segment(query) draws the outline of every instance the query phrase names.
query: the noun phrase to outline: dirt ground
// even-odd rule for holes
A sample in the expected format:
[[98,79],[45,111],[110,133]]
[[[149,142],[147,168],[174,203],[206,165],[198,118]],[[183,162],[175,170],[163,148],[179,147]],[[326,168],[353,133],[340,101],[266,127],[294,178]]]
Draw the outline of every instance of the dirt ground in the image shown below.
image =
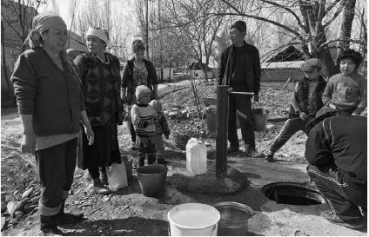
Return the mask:
[[[189,136],[200,137],[208,144],[208,169],[214,169],[215,163],[214,151],[215,147],[215,135],[208,132],[203,121],[189,118],[170,118],[169,122],[172,132],[170,138],[165,141],[166,151],[166,158],[169,162],[166,190],[164,194],[158,198],[143,197],[138,183],[135,170],[133,170],[134,177],[128,187],[106,196],[95,195],[91,190],[91,182],[86,171],[76,169],[74,183],[66,207],[68,212],[83,213],[87,219],[81,223],[76,225],[65,226],[61,229],[68,235],[84,235],[88,236],[107,235],[124,235],[137,236],[158,235],[163,236],[168,235],[168,223],[167,214],[170,209],[182,203],[197,202],[211,205],[224,201],[235,201],[248,205],[254,210],[255,214],[249,221],[249,235],[328,235],[332,236],[347,235],[366,235],[366,232],[359,232],[331,224],[319,216],[320,211],[329,209],[325,204],[306,206],[300,206],[279,204],[265,197],[261,191],[262,187],[268,183],[282,181],[291,182],[308,183],[308,178],[305,173],[306,163],[304,159],[304,144],[307,136],[302,132],[296,133],[276,155],[278,162],[268,163],[261,159],[246,158],[242,153],[234,156],[228,156],[228,167],[239,171],[248,183],[235,193],[210,193],[205,190],[199,191],[180,189],[176,181],[177,175],[186,175],[186,157],[182,142]],[[37,208],[38,197],[40,193],[37,178],[33,164],[34,160],[33,156],[19,153],[19,149],[21,129],[20,121],[13,109],[2,110],[1,133],[1,179],[2,235],[21,235],[34,236],[39,235],[39,224]],[[283,116],[282,111],[286,109],[291,88],[283,89],[284,84],[262,84],[261,107],[269,109],[271,118]],[[171,107],[178,106],[182,109],[195,110],[189,85],[185,83],[161,86],[160,95],[164,105],[169,111]],[[284,122],[268,122],[268,130],[256,133],[257,149],[265,153],[270,143],[279,131]],[[119,138],[122,154],[128,154],[127,150],[130,145],[130,140],[125,124],[119,127]],[[199,84],[198,88],[202,97],[214,96],[214,86],[206,84]],[[21,206],[11,217],[9,213],[9,203]]]

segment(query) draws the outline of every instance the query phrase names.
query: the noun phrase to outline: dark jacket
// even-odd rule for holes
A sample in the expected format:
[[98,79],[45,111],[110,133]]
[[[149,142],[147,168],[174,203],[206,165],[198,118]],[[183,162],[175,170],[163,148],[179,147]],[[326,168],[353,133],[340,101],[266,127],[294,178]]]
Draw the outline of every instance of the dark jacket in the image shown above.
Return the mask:
[[17,100],[18,110],[20,114],[33,114],[33,128],[36,136],[45,136],[61,134],[68,134],[77,133],[80,128],[80,111],[85,110],[83,99],[83,95],[80,86],[80,81],[74,67],[73,62],[69,61],[65,54],[61,53],[62,62],[64,71],[59,69],[44,49],[40,48],[26,50],[19,56],[15,65],[15,69],[10,79],[14,84],[14,92]]
[[109,53],[105,53],[105,57],[108,59],[108,63],[104,63],[91,53],[84,53],[76,58],[74,61],[78,69],[82,81],[83,93],[85,98],[86,110],[88,116],[91,124],[91,126],[105,126],[117,124],[122,124],[123,120],[123,107],[120,94],[120,88],[121,84],[120,75],[120,64],[118,58]]
[[345,182],[352,186],[362,189],[366,189],[367,177],[367,118],[360,116],[352,116],[342,112],[334,116],[326,118],[311,129],[307,139],[305,157],[310,164],[317,167],[321,171],[326,172],[330,169],[337,170],[341,172]]
[[[247,77],[245,78],[245,82],[250,91],[248,92],[253,92],[258,95],[260,88],[261,67],[260,63],[259,52],[256,47],[245,42],[244,46],[248,52],[247,57],[247,61],[245,62],[245,66],[247,69]],[[236,57],[235,59],[234,44],[222,52],[221,57],[221,61],[219,70],[218,75],[218,85],[229,85],[231,80],[234,76],[235,68],[235,63]],[[226,73],[226,78],[223,77]]]
[[[133,74],[134,62],[135,58],[132,59],[127,61],[127,63],[125,67],[124,68],[122,78],[122,88],[127,88],[127,104],[130,105],[134,104],[136,100],[135,97],[135,91],[137,86],[139,86],[133,79]],[[152,90],[153,92],[154,88],[153,85],[159,84],[158,83],[157,76],[155,68],[153,64],[149,61],[145,59],[142,61],[144,61],[148,74],[147,82],[146,86]]]

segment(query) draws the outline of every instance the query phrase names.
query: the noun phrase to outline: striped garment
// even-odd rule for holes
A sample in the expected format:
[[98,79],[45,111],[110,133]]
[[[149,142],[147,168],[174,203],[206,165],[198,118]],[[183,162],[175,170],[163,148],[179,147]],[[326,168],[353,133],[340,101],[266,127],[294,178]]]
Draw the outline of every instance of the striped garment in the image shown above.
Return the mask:
[[139,136],[146,137],[150,137],[155,135],[156,133],[156,119],[155,119],[157,115],[156,111],[149,105],[136,104],[132,106],[131,111],[132,122],[136,133]]

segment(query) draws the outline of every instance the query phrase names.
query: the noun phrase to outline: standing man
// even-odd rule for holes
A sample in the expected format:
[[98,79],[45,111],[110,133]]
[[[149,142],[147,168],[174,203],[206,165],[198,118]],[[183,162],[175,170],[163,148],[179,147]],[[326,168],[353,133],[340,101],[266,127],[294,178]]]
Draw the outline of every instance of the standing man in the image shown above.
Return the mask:
[[[230,85],[230,91],[243,92],[254,92],[254,103],[259,101],[260,80],[261,72],[259,53],[257,48],[245,42],[244,38],[246,34],[246,23],[243,21],[237,21],[231,26],[230,33],[230,37],[232,45],[222,52],[220,68],[218,76],[218,85]],[[226,152],[231,153],[239,151],[239,142],[237,134],[237,125],[236,127],[237,115],[240,124],[242,137],[246,146],[245,149],[246,155],[256,158],[263,156],[264,155],[256,151],[255,146],[255,138],[252,111],[252,106],[251,95],[231,94],[229,96],[229,103],[228,136],[230,146]]]

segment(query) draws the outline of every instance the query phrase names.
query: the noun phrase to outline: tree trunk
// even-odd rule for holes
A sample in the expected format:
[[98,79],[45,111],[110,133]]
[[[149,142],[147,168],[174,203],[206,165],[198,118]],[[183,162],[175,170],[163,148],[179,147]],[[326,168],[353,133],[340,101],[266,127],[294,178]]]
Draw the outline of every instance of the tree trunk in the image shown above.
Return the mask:
[[340,32],[340,36],[339,38],[345,40],[339,42],[339,53],[342,53],[343,50],[349,48],[353,21],[355,14],[355,10],[356,0],[346,0],[345,2],[341,27]]
[[2,67],[3,67],[2,69],[4,73],[4,75],[6,79],[7,82],[8,80],[8,73],[6,65],[5,49],[4,38],[4,26],[2,20],[1,23],[1,37],[2,53]]

